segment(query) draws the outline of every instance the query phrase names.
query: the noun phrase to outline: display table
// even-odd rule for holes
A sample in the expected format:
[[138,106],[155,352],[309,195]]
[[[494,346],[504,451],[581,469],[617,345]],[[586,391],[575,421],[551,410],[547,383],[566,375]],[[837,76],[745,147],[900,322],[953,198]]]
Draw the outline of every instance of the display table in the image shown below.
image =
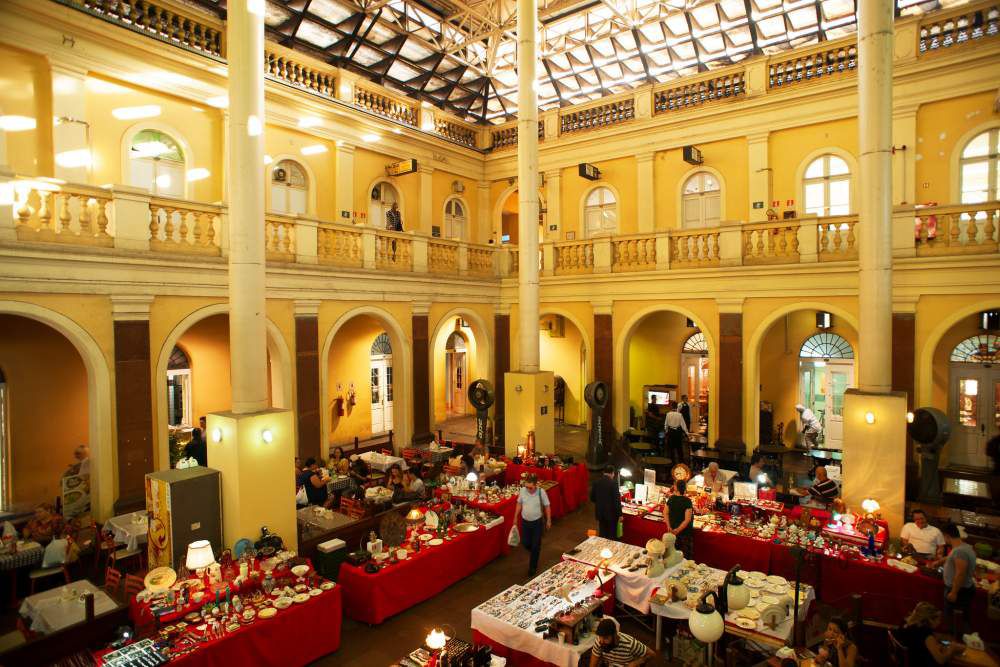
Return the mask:
[[[94,612],[95,616],[112,611],[118,607],[117,603],[103,591],[87,580],[79,580],[63,586],[26,597],[19,610],[20,614],[28,620],[30,630],[42,634],[50,634],[85,620],[85,604],[80,596],[90,592],[94,597]],[[68,590],[76,594],[70,599],[63,599],[63,593]]]
[[146,544],[148,533],[148,513],[144,510],[113,517],[106,522],[105,529],[112,532],[115,543],[124,545],[129,550],[137,550],[140,544]]
[[[452,502],[462,504],[472,509],[487,511],[502,517],[504,521],[503,525],[496,528],[501,530],[504,537],[501,549],[502,554],[510,553],[511,547],[507,544],[506,537],[509,533],[512,526],[517,504],[517,496],[512,496],[498,502],[490,503],[472,499],[465,497],[452,495]],[[441,497],[444,493],[444,489],[435,489],[435,497]]]
[[560,489],[565,510],[571,512],[587,501],[589,494],[589,472],[585,464],[579,463],[564,468],[542,467],[513,463],[509,458],[503,458],[507,465],[505,473],[506,484],[520,484],[522,473],[531,473],[536,475],[539,480],[552,480],[560,483]]
[[[617,601],[645,614],[650,612],[650,597],[657,588],[661,587],[673,568],[667,570],[655,578],[647,577],[643,569],[633,572],[621,564],[627,556],[642,550],[633,546],[599,537],[590,537],[575,548],[591,554],[597,553],[605,547],[611,548],[613,552],[621,554],[619,558],[611,561],[603,572],[611,571],[615,577],[615,597]],[[582,562],[596,568],[600,563],[600,558],[587,557],[566,553],[562,558]]]
[[422,546],[421,551],[411,553],[406,560],[387,565],[375,573],[368,573],[362,568],[345,563],[341,565],[338,579],[343,589],[346,614],[354,620],[375,625],[439,593],[499,556],[508,536],[503,523],[491,529],[481,527],[474,532],[455,534],[452,539],[438,546]]

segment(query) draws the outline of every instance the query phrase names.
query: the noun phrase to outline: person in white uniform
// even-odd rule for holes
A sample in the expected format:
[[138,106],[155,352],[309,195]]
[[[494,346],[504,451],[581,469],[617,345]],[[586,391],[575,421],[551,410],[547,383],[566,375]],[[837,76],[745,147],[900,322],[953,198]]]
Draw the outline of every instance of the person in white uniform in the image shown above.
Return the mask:
[[902,542],[912,546],[918,555],[940,558],[944,555],[945,540],[941,530],[929,523],[923,510],[916,509],[911,512],[911,522],[906,523],[902,528],[900,535]]
[[799,414],[799,418],[801,423],[801,430],[802,442],[808,450],[818,446],[818,438],[822,431],[822,426],[819,421],[811,410],[802,404],[797,404],[795,408]]

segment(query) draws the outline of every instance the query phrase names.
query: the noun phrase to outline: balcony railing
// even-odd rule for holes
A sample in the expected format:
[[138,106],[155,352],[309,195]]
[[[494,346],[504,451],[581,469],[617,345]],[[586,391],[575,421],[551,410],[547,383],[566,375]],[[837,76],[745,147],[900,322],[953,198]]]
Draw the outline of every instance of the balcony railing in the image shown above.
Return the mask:
[[998,248],[998,229],[1000,229],[1000,202],[989,202],[980,204],[948,206],[920,209],[916,212],[915,219],[916,255],[921,256],[996,253]]
[[363,236],[361,230],[351,227],[322,225],[318,227],[318,263],[347,268],[362,268],[364,263]]
[[325,71],[319,68],[303,63],[302,58],[296,56],[284,49],[280,51],[269,45],[265,51],[265,74],[276,80],[295,86],[300,87],[329,98],[336,98],[336,74],[332,71]]
[[459,244],[454,241],[447,241],[435,239],[427,242],[427,261],[428,271],[433,273],[454,274],[458,274],[459,270]]
[[941,52],[955,47],[989,38],[994,38],[1000,35],[1000,3],[990,3],[976,7],[962,6],[951,11],[933,14],[921,21],[919,33],[919,50],[920,54]]
[[294,262],[296,258],[295,249],[295,242],[296,222],[294,217],[270,213],[265,218],[265,238],[266,260],[273,261]]
[[605,128],[630,121],[635,118],[635,100],[630,97],[623,99],[599,104],[595,106],[577,110],[571,109],[560,114],[560,134],[566,134]]
[[103,189],[77,185],[62,186],[44,181],[21,181],[13,187],[16,200],[13,206],[13,214],[16,226],[16,235],[18,240],[49,243],[62,243],[97,246],[112,246],[113,240],[109,233],[109,206],[111,199],[109,193]]
[[150,250],[184,254],[220,255],[219,243],[221,238],[220,222],[222,214],[222,206],[205,204],[167,197],[149,197],[149,240]]
[[[490,130],[490,140],[491,150],[501,150],[516,147],[518,142],[518,127],[516,122]],[[538,135],[539,142],[545,138],[544,121],[538,121]]]
[[620,237],[612,239],[612,272],[627,272],[653,270],[657,264],[657,241],[655,236],[637,236]]
[[364,110],[396,122],[402,123],[413,127],[417,127],[417,108],[415,104],[390,97],[380,92],[359,85],[355,87],[354,105]]
[[771,57],[768,63],[768,84],[771,89],[791,86],[854,73],[858,64],[856,40],[853,36],[833,45],[825,44],[803,51],[794,52],[788,55]]
[[435,118],[435,129],[436,133],[456,143],[472,148],[476,148],[477,135],[477,131],[472,128],[445,118]]
[[109,21],[174,44],[215,56],[223,56],[223,37],[224,29],[221,22],[215,23],[204,17],[197,17],[168,2],[151,2],[147,0],[63,0],[68,4],[84,9]]
[[594,268],[594,251],[593,240],[585,240],[583,241],[572,241],[556,243],[554,247],[554,273],[558,275],[580,273],[592,273]]
[[673,83],[669,88],[654,91],[653,97],[654,113],[659,114],[674,111],[690,109],[701,105],[726,99],[733,99],[745,95],[745,74],[742,70],[733,72],[704,79]]
[[773,221],[761,223],[743,225],[742,230],[743,264],[769,264],[792,263],[799,261],[799,221]]

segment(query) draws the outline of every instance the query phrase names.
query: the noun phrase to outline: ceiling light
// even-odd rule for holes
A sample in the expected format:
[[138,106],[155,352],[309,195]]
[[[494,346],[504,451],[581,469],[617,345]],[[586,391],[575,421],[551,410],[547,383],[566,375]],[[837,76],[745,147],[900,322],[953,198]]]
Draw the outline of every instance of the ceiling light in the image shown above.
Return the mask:
[[36,122],[34,118],[16,115],[4,115],[0,117],[0,130],[8,132],[14,132],[32,130],[36,129]]
[[249,136],[254,137],[262,135],[262,124],[260,119],[255,115],[250,115],[247,120],[247,131]]
[[865,413],[864,418],[865,416],[865,421],[869,424],[874,424],[876,420],[875,414],[873,412],[869,411]]
[[361,136],[362,141],[366,143],[373,143],[379,141],[381,137],[378,135],[373,133],[369,133]]
[[117,120],[134,120],[155,117],[161,115],[161,107],[157,105],[143,105],[145,106],[123,107],[113,109],[111,113]]
[[221,95],[208,98],[205,102],[209,105],[216,108],[228,108],[228,95]]
[[304,155],[312,155],[319,154],[327,152],[328,148],[322,144],[314,144],[307,146],[303,147],[300,152]]
[[62,152],[55,155],[55,161],[58,166],[65,168],[76,168],[89,167],[92,161],[91,152],[87,149],[79,149]]
[[205,168],[195,168],[188,171],[186,175],[188,182],[202,180],[210,176],[210,171]]
[[304,117],[299,120],[298,125],[300,128],[305,129],[316,127],[322,125],[322,119],[314,116],[307,116],[309,117]]
[[170,174],[160,174],[155,179],[155,183],[158,188],[163,188],[165,189],[171,187],[172,180]]

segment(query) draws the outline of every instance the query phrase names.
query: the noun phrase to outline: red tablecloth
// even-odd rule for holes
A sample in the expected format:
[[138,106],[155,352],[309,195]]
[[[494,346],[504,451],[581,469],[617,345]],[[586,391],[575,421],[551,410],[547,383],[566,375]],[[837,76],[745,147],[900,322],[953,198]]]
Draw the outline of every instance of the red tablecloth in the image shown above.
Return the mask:
[[508,647],[494,640],[488,636],[476,630],[472,630],[473,643],[477,645],[490,645],[493,654],[506,659],[506,664],[510,667],[552,667],[552,663],[545,662],[529,654]]
[[[257,621],[221,638],[200,645],[196,651],[171,661],[172,665],[187,667],[226,667],[236,664],[271,665],[278,667],[306,665],[337,650],[340,645],[342,613],[341,585],[301,604],[294,604],[270,619]],[[98,665],[103,664],[100,654],[96,656]]]
[[[513,524],[513,520],[516,509],[517,500],[516,496],[513,496],[497,503],[488,503],[468,500],[463,498],[453,497],[451,501],[461,503],[471,508],[488,511],[503,517],[505,522],[500,526],[495,527],[491,532],[503,532],[503,538],[500,553],[507,554],[511,548],[507,545],[506,538]],[[441,497],[445,491],[439,488],[435,490],[435,497]]]
[[[942,580],[919,572],[910,574],[883,564],[860,560],[849,560],[812,553],[802,568],[802,580],[816,587],[818,597],[822,602],[845,609],[849,608],[851,594],[863,594],[862,610],[864,618],[890,624],[899,624],[919,601],[927,601],[943,609],[944,595]],[[725,533],[696,530],[694,559],[725,571],[739,563],[744,570],[757,570],[794,580],[795,561],[788,546]],[[662,536],[664,524],[627,514],[623,519],[623,542],[643,547],[648,539]],[[970,623],[987,641],[1000,638],[1000,624],[990,621],[986,615],[987,597],[984,591],[977,589],[972,609]]]
[[350,618],[369,624],[380,624],[388,618],[432,597],[499,556],[508,531],[501,526],[489,530],[483,528],[471,533],[458,533],[452,541],[435,547],[425,547],[402,562],[391,565],[373,574],[346,563],[341,565],[338,579],[343,591],[346,613]]
[[520,482],[521,474],[528,472],[536,474],[539,480],[553,480],[559,482],[565,511],[572,511],[588,500],[589,490],[589,472],[584,464],[578,463],[564,469],[560,468],[541,467],[516,464],[505,458],[506,463],[506,484],[516,484]]

